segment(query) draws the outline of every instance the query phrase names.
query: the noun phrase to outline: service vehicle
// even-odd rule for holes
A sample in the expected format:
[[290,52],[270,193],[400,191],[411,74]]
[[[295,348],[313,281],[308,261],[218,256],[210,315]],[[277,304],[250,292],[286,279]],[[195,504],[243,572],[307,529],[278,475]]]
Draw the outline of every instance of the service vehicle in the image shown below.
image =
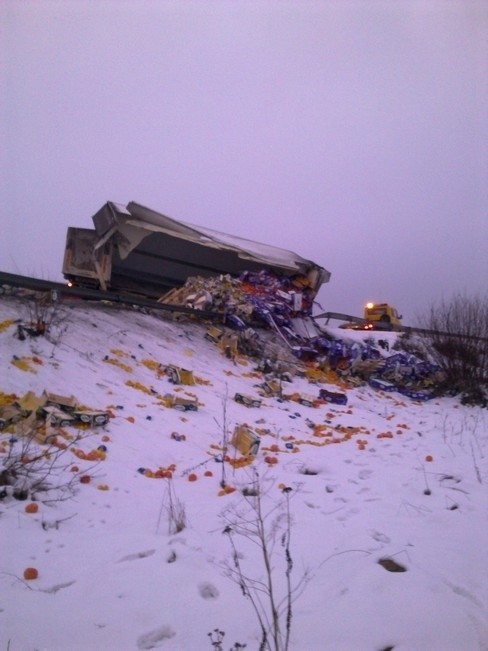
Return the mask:
[[394,307],[386,303],[376,303],[368,302],[364,309],[364,318],[371,329],[394,330],[396,327],[401,326],[401,321],[402,317]]

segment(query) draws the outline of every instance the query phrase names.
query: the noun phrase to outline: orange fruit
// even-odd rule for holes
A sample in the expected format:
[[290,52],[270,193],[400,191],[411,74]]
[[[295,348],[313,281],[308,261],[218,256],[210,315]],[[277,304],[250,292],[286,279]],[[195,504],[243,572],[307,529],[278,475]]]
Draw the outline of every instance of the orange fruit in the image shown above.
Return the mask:
[[33,502],[31,502],[25,506],[25,512],[30,514],[37,513],[38,511],[38,504]]
[[33,580],[38,578],[38,570],[35,568],[29,567],[24,570],[23,575],[23,576],[25,580]]

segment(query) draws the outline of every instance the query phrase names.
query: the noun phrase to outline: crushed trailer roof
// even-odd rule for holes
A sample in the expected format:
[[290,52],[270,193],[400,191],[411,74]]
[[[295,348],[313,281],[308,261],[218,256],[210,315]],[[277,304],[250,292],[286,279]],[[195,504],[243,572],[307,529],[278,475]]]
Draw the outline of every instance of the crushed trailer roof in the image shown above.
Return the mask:
[[[145,236],[151,233],[161,233],[211,249],[232,252],[241,259],[281,269],[287,272],[301,273],[314,276],[314,285],[316,289],[329,280],[330,273],[315,262],[306,259],[291,251],[228,234],[211,229],[179,221],[132,201],[125,206],[109,201],[93,218],[98,235],[104,240],[117,230],[123,237],[118,241],[119,254],[123,260],[137,247]],[[107,207],[112,218],[107,222]],[[104,218],[99,217],[103,212]]]

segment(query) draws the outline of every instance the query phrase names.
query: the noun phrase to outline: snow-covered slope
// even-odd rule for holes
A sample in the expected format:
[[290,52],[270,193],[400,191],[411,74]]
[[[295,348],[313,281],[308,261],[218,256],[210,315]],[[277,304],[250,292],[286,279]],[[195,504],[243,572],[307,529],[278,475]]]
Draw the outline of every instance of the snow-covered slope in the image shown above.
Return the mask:
[[[214,648],[208,634],[218,628],[226,633],[221,649],[228,650],[237,642],[258,650],[261,632],[251,604],[227,575],[233,566],[231,540],[223,531],[230,518],[246,517],[247,500],[241,491],[253,485],[253,467],[259,472],[263,509],[273,512],[264,522],[271,536],[275,519],[288,498],[292,519],[290,547],[293,560],[292,583],[308,578],[293,604],[290,649],[296,651],[474,651],[488,648],[487,411],[461,406],[456,399],[445,398],[422,404],[409,401],[396,394],[381,394],[366,386],[347,390],[348,406],[323,405],[315,408],[265,397],[261,408],[250,409],[233,401],[236,391],[257,396],[261,377],[250,359],[229,360],[204,336],[205,328],[197,323],[175,322],[143,313],[82,304],[63,308],[64,316],[54,344],[43,337],[19,341],[13,324],[0,331],[1,391],[22,396],[28,391],[74,395],[83,406],[112,410],[113,417],[104,429],[83,430],[67,427],[68,436],[82,435],[54,465],[48,480],[61,488],[37,495],[38,513],[25,513],[26,502],[7,497],[0,501],[0,648],[12,651],[124,651],[155,648],[171,651],[201,651]],[[226,483],[237,490],[222,495],[220,452],[223,431],[243,422],[260,431],[262,448],[252,465],[237,468],[225,463]],[[252,582],[264,579],[261,549],[251,539],[232,533],[242,568]],[[272,571],[279,599],[286,594],[285,563],[279,529],[274,533]],[[198,397],[199,411],[183,413],[160,404],[163,394],[183,395],[186,390]],[[174,387],[157,366],[172,364],[191,370],[198,383],[192,387]],[[169,485],[186,514],[186,527],[178,533],[168,532]],[[26,305],[14,298],[0,300],[0,322],[26,317]],[[319,387],[298,376],[284,391],[318,395]],[[74,450],[94,451],[105,444],[106,458],[95,462],[78,458]],[[407,571],[391,573],[377,562],[384,557],[392,559]],[[10,444],[11,433],[0,433],[5,459],[12,444],[17,451],[23,440]],[[168,466],[173,468],[173,480],[146,476]],[[34,566],[40,574],[36,580],[24,582],[23,571]],[[89,484],[79,483],[83,473],[91,477]],[[325,386],[334,391],[344,390],[330,383]]]

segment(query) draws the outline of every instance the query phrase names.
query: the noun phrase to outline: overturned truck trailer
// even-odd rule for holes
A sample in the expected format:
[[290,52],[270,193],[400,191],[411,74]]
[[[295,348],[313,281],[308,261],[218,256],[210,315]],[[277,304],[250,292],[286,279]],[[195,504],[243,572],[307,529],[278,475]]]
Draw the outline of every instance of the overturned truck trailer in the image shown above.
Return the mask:
[[131,201],[127,206],[108,201],[93,217],[94,230],[82,228],[68,227],[63,273],[66,280],[76,285],[98,287],[103,290],[130,291],[156,297],[160,296],[169,290],[183,285],[189,276],[209,277],[224,274],[237,276],[244,271],[258,271],[265,269],[282,276],[305,276],[308,280],[308,285],[314,296],[323,283],[329,281],[330,273],[313,262],[302,258],[293,252],[178,221]]

